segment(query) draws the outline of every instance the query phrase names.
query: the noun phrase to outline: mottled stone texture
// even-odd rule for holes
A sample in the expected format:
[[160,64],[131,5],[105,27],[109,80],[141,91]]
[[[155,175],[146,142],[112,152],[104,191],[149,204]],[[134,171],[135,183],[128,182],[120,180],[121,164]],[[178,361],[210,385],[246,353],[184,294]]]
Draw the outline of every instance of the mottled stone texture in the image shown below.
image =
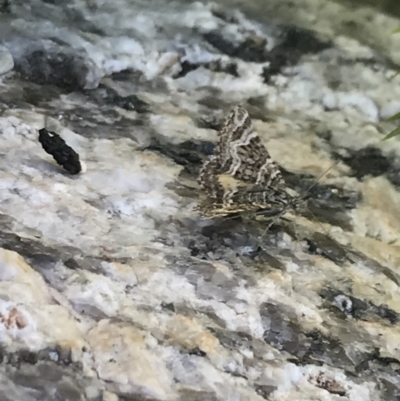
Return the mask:
[[[396,140],[380,143],[381,135],[392,127],[379,125],[380,117],[399,112],[400,76],[395,76],[400,53],[399,38],[386,36],[400,21],[372,9],[322,0],[243,2],[243,13],[221,0],[221,4],[153,1],[31,1],[2,2],[0,10],[0,141],[0,401],[293,401],[328,400],[371,401],[397,401],[400,396],[400,303],[399,198],[400,149]],[[279,221],[266,233],[262,216],[247,215],[228,219],[202,219],[194,209],[200,193],[195,180],[203,162],[212,153],[223,116],[237,103],[246,106],[264,145],[280,166],[288,187],[306,197],[308,208]],[[86,174],[72,175],[60,168],[39,144],[39,130],[44,128],[59,135],[87,166]]]

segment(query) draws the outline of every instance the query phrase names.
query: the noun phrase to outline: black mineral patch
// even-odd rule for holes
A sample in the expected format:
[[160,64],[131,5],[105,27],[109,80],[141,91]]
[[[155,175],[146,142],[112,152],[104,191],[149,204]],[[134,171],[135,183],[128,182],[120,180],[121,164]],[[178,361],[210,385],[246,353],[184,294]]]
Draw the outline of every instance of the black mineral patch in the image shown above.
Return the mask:
[[193,63],[185,59],[181,64],[181,71],[174,76],[174,78],[180,78],[185,76],[189,73],[201,67],[203,67],[211,71],[216,72],[226,73],[235,77],[239,77],[238,68],[236,63],[232,62],[225,63],[221,60],[217,59],[211,62],[201,63]]
[[120,82],[130,82],[139,80],[143,75],[142,71],[135,70],[128,68],[129,69],[122,70],[111,74],[110,77],[113,81]]
[[204,357],[207,356],[206,352],[203,351],[197,347],[188,351],[188,354],[192,356]]
[[306,352],[302,359],[303,363],[313,363],[317,365],[321,365],[326,364],[342,368],[353,368],[353,361],[348,357],[341,341],[338,339],[327,336],[317,331],[306,334],[307,340],[306,342],[307,346]]
[[14,354],[18,356],[17,357],[18,363],[27,363],[33,365],[37,363],[39,359],[39,355],[37,353],[30,351],[26,349],[21,349]]
[[82,89],[86,84],[86,77],[89,71],[83,59],[77,56],[66,54],[62,52],[57,52],[51,53],[41,50],[36,50],[28,55],[24,58],[15,60],[15,68],[21,75],[25,79],[40,85],[53,85],[66,90],[70,91]]
[[173,77],[176,78],[180,78],[185,76],[192,71],[196,70],[197,69],[202,65],[198,63],[193,63],[189,61],[185,60],[180,64],[181,66],[181,70]]
[[[220,119],[215,118],[214,116],[207,115],[205,116],[200,118],[196,121],[196,125],[200,128],[207,129],[212,129],[218,131],[222,128],[222,124],[220,120]],[[214,145],[210,154],[210,155],[213,154],[214,148],[215,150],[215,145]]]
[[256,391],[256,393],[265,399],[267,400],[270,398],[268,398],[277,388],[276,386],[268,385],[255,385],[254,387]]
[[135,111],[139,113],[145,113],[149,112],[149,107],[147,103],[141,100],[135,95],[131,95],[123,97],[124,96],[119,96],[115,95],[112,99],[111,101],[113,104],[126,110],[130,110]]
[[71,174],[76,174],[80,173],[82,169],[78,154],[69,146],[66,143],[59,135],[55,133],[42,128],[39,132],[39,141],[44,149],[48,154],[52,155],[55,161],[66,170]]
[[57,266],[60,262],[65,263],[71,266],[73,259],[77,260],[73,263],[73,268],[78,268],[97,273],[103,273],[102,266],[102,261],[107,258],[88,257],[84,257],[79,249],[72,247],[59,245],[55,248],[43,245],[39,239],[21,237],[12,232],[6,232],[3,227],[0,231],[0,247],[9,250],[13,251],[21,255],[32,268],[43,276],[46,282],[50,284],[54,288],[61,288],[64,283]]
[[326,336],[319,332],[304,333],[297,320],[295,312],[288,306],[280,304],[267,303],[261,304],[260,313],[265,331],[263,336],[265,341],[276,349],[287,352],[294,356],[293,362],[302,365],[311,363],[317,365],[321,365],[326,364],[332,366],[344,368],[349,368],[354,365],[347,356],[344,348],[339,339],[331,338]]
[[196,142],[192,141],[186,141],[182,143],[182,147],[186,149],[200,153],[201,155],[210,156],[214,153],[215,148],[215,144],[211,142],[207,141]]
[[293,66],[297,64],[303,55],[310,54],[316,54],[332,46],[330,41],[319,39],[313,31],[294,26],[283,26],[282,31],[281,40],[268,54],[266,61],[269,61],[269,66],[265,67],[262,74],[265,83],[269,83],[271,77],[279,73],[283,68]]
[[359,180],[367,176],[377,177],[378,176],[384,176],[395,186],[399,188],[400,186],[400,168],[396,162],[395,157],[390,155],[388,156],[383,155],[381,150],[375,147],[369,146],[355,151],[347,150],[346,155],[341,155],[337,153],[334,153],[335,157],[340,159],[352,169],[350,176],[355,177]]
[[[65,366],[73,365],[78,368],[81,367],[80,362],[73,362],[71,358],[71,350],[67,348],[63,348],[59,345],[54,346],[56,347],[51,347],[34,352],[27,349],[21,349],[14,352],[6,352],[3,348],[2,353],[2,362],[13,366],[18,367],[24,364],[35,365],[39,362],[46,361],[51,361],[51,362],[59,365],[61,364]],[[54,356],[57,356],[56,360],[55,361]]]
[[359,320],[372,321],[376,321],[378,317],[385,320],[390,324],[395,324],[399,322],[400,316],[397,312],[385,305],[376,305],[372,302],[359,299],[351,295],[345,294],[337,290],[329,288],[325,288],[320,291],[320,296],[330,302],[332,306],[338,309],[343,313],[348,314]]
[[347,190],[331,185],[325,185],[319,184],[314,176],[303,174],[295,174],[281,169],[286,182],[288,186],[295,189],[307,201],[306,208],[297,211],[301,214],[311,220],[317,219],[319,221],[342,227],[344,229],[350,231],[352,230],[351,220],[348,216],[348,211],[354,209],[361,200],[361,194],[355,191]]
[[241,43],[237,44],[225,39],[220,32],[216,31],[205,33],[204,39],[220,52],[229,56],[238,58],[248,62],[255,62],[262,63],[268,61],[268,52],[266,49],[267,41],[265,38],[254,35],[247,38]]
[[[235,257],[244,257],[254,259],[262,255],[263,260],[268,259],[268,255],[263,253],[258,241],[259,231],[255,229],[246,221],[244,221],[240,215],[232,216],[228,219],[215,219],[213,224],[203,227],[201,230],[202,240],[196,243],[197,258],[209,259],[211,254],[213,260],[223,259],[234,264]],[[249,232],[249,230],[254,231],[254,233]]]
[[287,308],[283,306],[279,306],[271,303],[263,303],[260,308],[260,313],[265,331],[263,336],[265,341],[276,349],[286,351],[294,355],[299,356],[302,351],[302,344],[305,340],[305,336],[302,333],[299,326],[294,321],[291,311],[287,310]]
[[230,331],[215,327],[209,327],[208,330],[218,339],[222,346],[230,350],[241,349],[251,349],[252,339],[251,335],[247,333],[238,331]]
[[320,255],[334,262],[339,265],[343,264],[345,261],[349,260],[349,254],[347,249],[333,239],[326,235],[321,233],[316,232],[311,235],[306,240],[308,247],[308,251],[313,254]]
[[238,25],[239,21],[236,15],[229,10],[222,8],[216,7],[211,8],[211,13],[216,17],[228,23],[234,23]]
[[[382,376],[386,378],[388,382],[391,382],[395,378],[396,382],[400,371],[400,362],[397,358],[387,357],[381,356],[379,349],[375,348],[373,351],[365,355],[363,359],[356,367],[356,371],[359,373],[361,372],[370,374],[372,377],[371,372],[375,377],[378,376],[380,381],[381,381]],[[386,400],[398,400],[398,397],[394,398],[389,398],[383,398]],[[393,390],[392,388],[390,392],[391,384],[388,389],[390,394]],[[396,388],[394,393],[400,394]],[[385,388],[386,386],[388,383],[385,383]]]
[[11,7],[10,0],[2,0],[0,3],[0,13],[4,14],[8,14],[11,13]]
[[78,262],[73,258],[68,258],[68,259],[64,261],[64,265],[70,269],[72,270],[76,270],[80,268],[80,266]]
[[[12,392],[2,392],[1,397],[1,401],[28,400],[39,399],[43,401],[62,400],[91,400],[100,399],[99,391],[95,387],[97,381],[82,374],[82,368],[76,364],[69,366],[62,365],[53,361],[39,361],[33,366],[29,363],[25,363],[21,362],[16,369],[12,363],[14,355],[10,354],[6,357],[10,363],[2,367],[2,384],[6,384],[6,388],[13,388]],[[92,397],[83,396],[87,387],[93,387],[95,390]],[[7,383],[12,383],[12,387],[7,385]],[[20,396],[16,398],[15,394]]]
[[210,70],[214,72],[220,72],[225,73],[231,75],[235,77],[239,77],[238,68],[237,64],[233,62],[231,62],[225,63],[220,60],[215,60],[211,62],[206,64],[205,67]]
[[28,260],[28,263],[43,265],[42,264],[49,265],[47,264],[55,265],[61,258],[59,251],[55,251],[55,250],[42,244],[39,240],[35,240],[21,237],[13,233],[0,230],[0,247],[13,251],[18,253]]
[[382,154],[381,150],[375,147],[370,146],[353,152],[349,151],[347,155],[340,157],[340,155],[336,155],[344,161],[352,170],[352,176],[360,179],[366,176],[370,176],[375,177],[387,174],[391,167],[391,163],[389,159]]
[[318,185],[317,183],[307,195],[307,208],[302,214],[311,220],[316,219],[321,222],[325,222],[334,226],[338,226],[348,231],[352,231],[353,227],[351,221],[347,212],[356,207],[358,202],[362,199],[359,193],[341,189],[333,186]]
[[161,139],[153,138],[151,145],[146,149],[158,152],[172,159],[177,164],[184,166],[186,172],[197,175],[201,167],[207,156],[213,153],[215,146],[210,142],[202,142],[188,141],[178,144],[173,144]]
[[162,302],[161,304],[161,308],[164,310],[174,313],[176,313],[176,309],[174,304],[172,303],[168,303]]
[[148,103],[140,99],[137,95],[133,94],[125,96],[120,95],[116,90],[110,88],[100,84],[96,90],[88,92],[89,95],[100,104],[108,104],[122,108],[126,110],[132,111],[136,111],[138,113],[148,113],[150,110]]

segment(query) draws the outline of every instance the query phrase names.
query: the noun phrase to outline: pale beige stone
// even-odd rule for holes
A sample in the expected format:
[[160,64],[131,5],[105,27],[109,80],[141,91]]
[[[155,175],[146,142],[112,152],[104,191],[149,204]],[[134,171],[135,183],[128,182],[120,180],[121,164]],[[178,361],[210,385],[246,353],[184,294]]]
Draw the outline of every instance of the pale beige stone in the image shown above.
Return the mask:
[[181,345],[182,346],[189,349],[198,348],[208,354],[213,353],[218,349],[219,343],[218,339],[210,333],[205,330],[195,319],[186,317],[181,315],[174,315],[166,322],[165,334],[171,344]]
[[174,399],[174,392],[172,388],[172,377],[161,359],[146,349],[145,337],[146,333],[139,330],[132,326],[113,323],[108,320],[102,320],[88,334],[88,339],[94,355],[94,365],[100,378],[106,382],[109,390],[119,394],[127,394],[162,400]]
[[33,350],[39,350],[45,348],[49,345],[59,345],[62,349],[71,349],[73,359],[78,360],[82,352],[82,347],[87,345],[82,333],[78,326],[78,322],[73,318],[68,309],[58,304],[52,295],[54,290],[48,288],[41,275],[33,270],[20,255],[15,252],[0,248],[0,334],[3,344],[8,346],[12,349],[25,348]]

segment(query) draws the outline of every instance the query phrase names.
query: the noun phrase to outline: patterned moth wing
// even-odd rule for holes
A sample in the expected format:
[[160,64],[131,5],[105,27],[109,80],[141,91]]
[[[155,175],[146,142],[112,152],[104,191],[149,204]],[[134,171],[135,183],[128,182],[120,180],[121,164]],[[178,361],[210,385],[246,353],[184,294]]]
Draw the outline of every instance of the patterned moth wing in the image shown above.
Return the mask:
[[214,156],[204,164],[199,177],[199,184],[204,190],[206,198],[200,202],[198,208],[205,217],[215,217],[247,212],[256,212],[269,217],[281,215],[291,208],[295,208],[297,199],[285,191],[285,184],[278,166],[271,158],[254,128],[247,111],[242,106],[236,106],[225,121],[219,133],[219,137]]
[[262,142],[254,127],[247,111],[242,106],[236,106],[227,118],[219,134],[219,141],[217,145],[215,154],[222,171],[242,181],[265,187],[275,187],[285,185],[279,168],[270,156]]

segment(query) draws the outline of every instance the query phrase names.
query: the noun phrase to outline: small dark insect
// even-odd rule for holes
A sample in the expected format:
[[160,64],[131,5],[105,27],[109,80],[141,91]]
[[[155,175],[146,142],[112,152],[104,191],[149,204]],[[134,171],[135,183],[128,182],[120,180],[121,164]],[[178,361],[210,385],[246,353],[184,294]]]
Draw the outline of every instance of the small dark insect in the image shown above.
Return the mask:
[[79,155],[69,146],[66,143],[59,135],[44,128],[39,130],[39,141],[44,149],[48,154],[52,155],[57,164],[61,166],[71,174],[79,174],[82,170],[82,163],[80,162]]

